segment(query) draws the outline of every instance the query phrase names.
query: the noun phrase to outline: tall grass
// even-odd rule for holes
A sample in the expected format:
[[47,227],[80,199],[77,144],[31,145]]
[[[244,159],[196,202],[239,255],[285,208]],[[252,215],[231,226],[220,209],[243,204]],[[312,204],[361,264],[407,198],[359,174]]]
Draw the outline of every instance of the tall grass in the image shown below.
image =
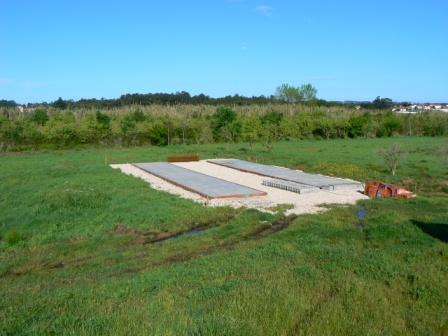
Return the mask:
[[268,149],[272,141],[299,139],[368,138],[398,136],[448,136],[448,113],[424,113],[413,115],[402,115],[383,111],[361,110],[345,107],[324,107],[295,104],[265,104],[255,105],[232,106],[238,117],[219,129],[215,127],[216,107],[209,105],[176,105],[172,106],[160,105],[123,107],[100,111],[87,109],[61,110],[49,107],[42,107],[23,112],[11,108],[0,111],[0,151],[46,148],[66,148],[84,144],[99,145],[135,146],[140,145],[203,144],[222,142],[232,143],[237,142],[263,143]]

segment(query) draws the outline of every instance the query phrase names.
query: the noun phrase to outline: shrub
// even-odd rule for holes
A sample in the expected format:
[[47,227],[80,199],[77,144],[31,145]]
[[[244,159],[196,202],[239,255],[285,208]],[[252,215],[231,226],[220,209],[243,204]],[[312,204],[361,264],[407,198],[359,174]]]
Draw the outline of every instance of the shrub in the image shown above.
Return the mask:
[[380,130],[380,136],[391,136],[395,135],[400,132],[401,126],[401,122],[399,118],[397,116],[393,115],[387,115],[387,117],[383,119],[382,126]]
[[126,134],[130,131],[134,129],[136,125],[136,121],[130,116],[126,116],[121,122],[121,129],[124,134]]
[[151,144],[155,145],[164,146],[168,144],[168,131],[166,125],[161,121],[157,121],[153,123],[152,124],[152,125],[149,132],[149,137]]
[[283,114],[275,111],[272,111],[260,117],[261,122],[263,125],[266,124],[272,124],[279,125],[281,122],[283,118]]
[[42,126],[46,124],[49,119],[49,117],[47,112],[45,109],[41,109],[39,108],[35,110],[34,110],[30,116],[30,120],[35,123]]
[[231,108],[206,105],[152,106],[100,110],[70,109],[61,110],[50,106],[38,107],[27,117],[15,109],[0,110],[4,116],[0,116],[0,151],[37,148],[48,145],[61,148],[81,144],[101,144],[140,145],[148,144],[159,145],[203,143],[245,141],[251,145],[256,142],[261,142],[269,149],[272,141],[293,139],[324,138],[386,137],[398,135],[427,136],[439,136],[448,135],[448,113],[422,113],[411,115],[403,115],[372,110],[368,112],[358,111],[348,107],[321,106],[306,104],[267,104],[265,105],[242,105]]
[[212,125],[213,133],[215,140],[219,140],[223,138],[231,132],[230,128],[232,124],[236,121],[237,117],[237,113],[231,109],[227,107],[219,107],[214,115],[213,115],[211,123]]
[[99,111],[97,111],[96,114],[96,120],[100,127],[100,128],[104,129],[108,129],[110,126],[110,122],[111,118],[106,114]]
[[384,161],[384,163],[390,171],[391,172],[393,176],[395,176],[396,170],[399,164],[406,154],[406,151],[398,144],[394,144],[388,148],[382,149],[378,152],[381,157]]
[[146,116],[145,115],[142,111],[138,109],[139,110],[134,111],[132,115],[132,119],[136,122],[142,122],[146,120]]

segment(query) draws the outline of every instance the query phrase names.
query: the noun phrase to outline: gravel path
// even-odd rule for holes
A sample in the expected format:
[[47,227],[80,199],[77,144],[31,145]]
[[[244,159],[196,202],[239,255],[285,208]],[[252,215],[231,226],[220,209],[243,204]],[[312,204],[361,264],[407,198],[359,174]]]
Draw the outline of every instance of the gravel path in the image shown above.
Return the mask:
[[210,206],[225,206],[254,208],[263,211],[272,211],[273,208],[279,205],[288,204],[293,208],[287,210],[286,214],[299,214],[314,213],[326,210],[321,205],[328,204],[352,204],[361,199],[367,199],[368,197],[356,191],[328,191],[320,190],[316,192],[301,195],[299,194],[262,185],[262,181],[266,179],[266,177],[239,171],[226,167],[216,165],[202,160],[203,161],[175,163],[174,164],[185,168],[229,181],[241,184],[259,190],[268,192],[267,196],[262,196],[233,199],[213,199],[208,201],[204,198],[198,195],[171,184],[157,177],[143,171],[129,164],[111,165],[112,168],[118,169],[127,174],[141,178],[150,184],[155,189],[164,191]]

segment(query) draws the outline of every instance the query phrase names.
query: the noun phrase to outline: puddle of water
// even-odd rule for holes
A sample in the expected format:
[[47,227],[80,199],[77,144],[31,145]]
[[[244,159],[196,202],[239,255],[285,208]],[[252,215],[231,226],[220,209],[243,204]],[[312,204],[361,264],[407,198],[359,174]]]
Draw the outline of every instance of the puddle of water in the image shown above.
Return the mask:
[[356,213],[358,218],[364,220],[367,215],[367,210],[362,206],[358,206],[357,209]]
[[365,218],[367,215],[367,210],[362,206],[358,206],[356,212],[356,214],[359,220],[359,222],[356,226],[359,230],[363,230],[363,229],[365,225]]
[[173,239],[178,239],[187,236],[195,235],[206,230],[212,228],[210,227],[196,227],[194,228],[193,228],[188,231],[182,233],[174,237],[171,238]]
[[296,215],[290,215],[285,217],[284,217],[272,223],[267,224],[260,227],[255,230],[247,235],[246,237],[249,238],[257,238],[264,237],[268,235],[273,234],[282,230],[286,229],[298,216]]
[[155,243],[159,244],[165,242],[169,240],[175,240],[183,238],[187,236],[190,236],[198,234],[208,229],[212,229],[212,226],[203,226],[201,227],[195,227],[187,231],[182,232],[155,240],[155,241],[152,242]]

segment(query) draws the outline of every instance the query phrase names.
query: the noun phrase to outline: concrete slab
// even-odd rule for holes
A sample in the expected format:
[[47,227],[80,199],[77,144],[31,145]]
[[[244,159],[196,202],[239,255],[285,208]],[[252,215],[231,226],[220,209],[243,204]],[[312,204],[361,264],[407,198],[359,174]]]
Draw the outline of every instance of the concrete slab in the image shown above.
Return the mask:
[[217,198],[225,198],[236,197],[240,198],[256,196],[262,196],[266,195],[266,192],[261,191],[235,183],[194,171],[165,162],[155,162],[153,163],[135,163],[134,166],[158,177],[175,185],[187,190],[198,194],[204,197],[212,199]]
[[318,192],[319,188],[313,186],[285,180],[277,179],[271,179],[269,180],[263,180],[262,184],[266,186],[293,192],[300,194],[304,194],[314,192]]
[[362,183],[352,180],[325,176],[317,174],[311,174],[298,170],[294,170],[286,168],[269,165],[259,164],[237,159],[217,159],[213,160],[208,160],[208,162],[219,165],[235,169],[260,175],[308,185],[320,188],[326,190],[363,190]]
[[139,178],[148,183],[152,188],[166,192],[207,206],[216,207],[228,206],[236,208],[242,207],[255,209],[272,213],[279,205],[288,204],[294,206],[287,210],[285,214],[304,214],[321,212],[329,209],[323,204],[354,204],[359,200],[369,199],[367,196],[355,190],[332,191],[328,191],[320,189],[315,192],[303,194],[299,194],[280,189],[270,187],[262,185],[263,180],[267,178],[260,175],[244,172],[219,165],[213,164],[203,160],[195,162],[188,162],[174,163],[174,165],[231,182],[244,185],[248,187],[266,192],[268,195],[257,197],[229,198],[224,198],[208,199],[194,192],[189,191],[183,188],[147,172],[130,164],[117,164],[111,165],[112,168],[120,170],[122,173]]

